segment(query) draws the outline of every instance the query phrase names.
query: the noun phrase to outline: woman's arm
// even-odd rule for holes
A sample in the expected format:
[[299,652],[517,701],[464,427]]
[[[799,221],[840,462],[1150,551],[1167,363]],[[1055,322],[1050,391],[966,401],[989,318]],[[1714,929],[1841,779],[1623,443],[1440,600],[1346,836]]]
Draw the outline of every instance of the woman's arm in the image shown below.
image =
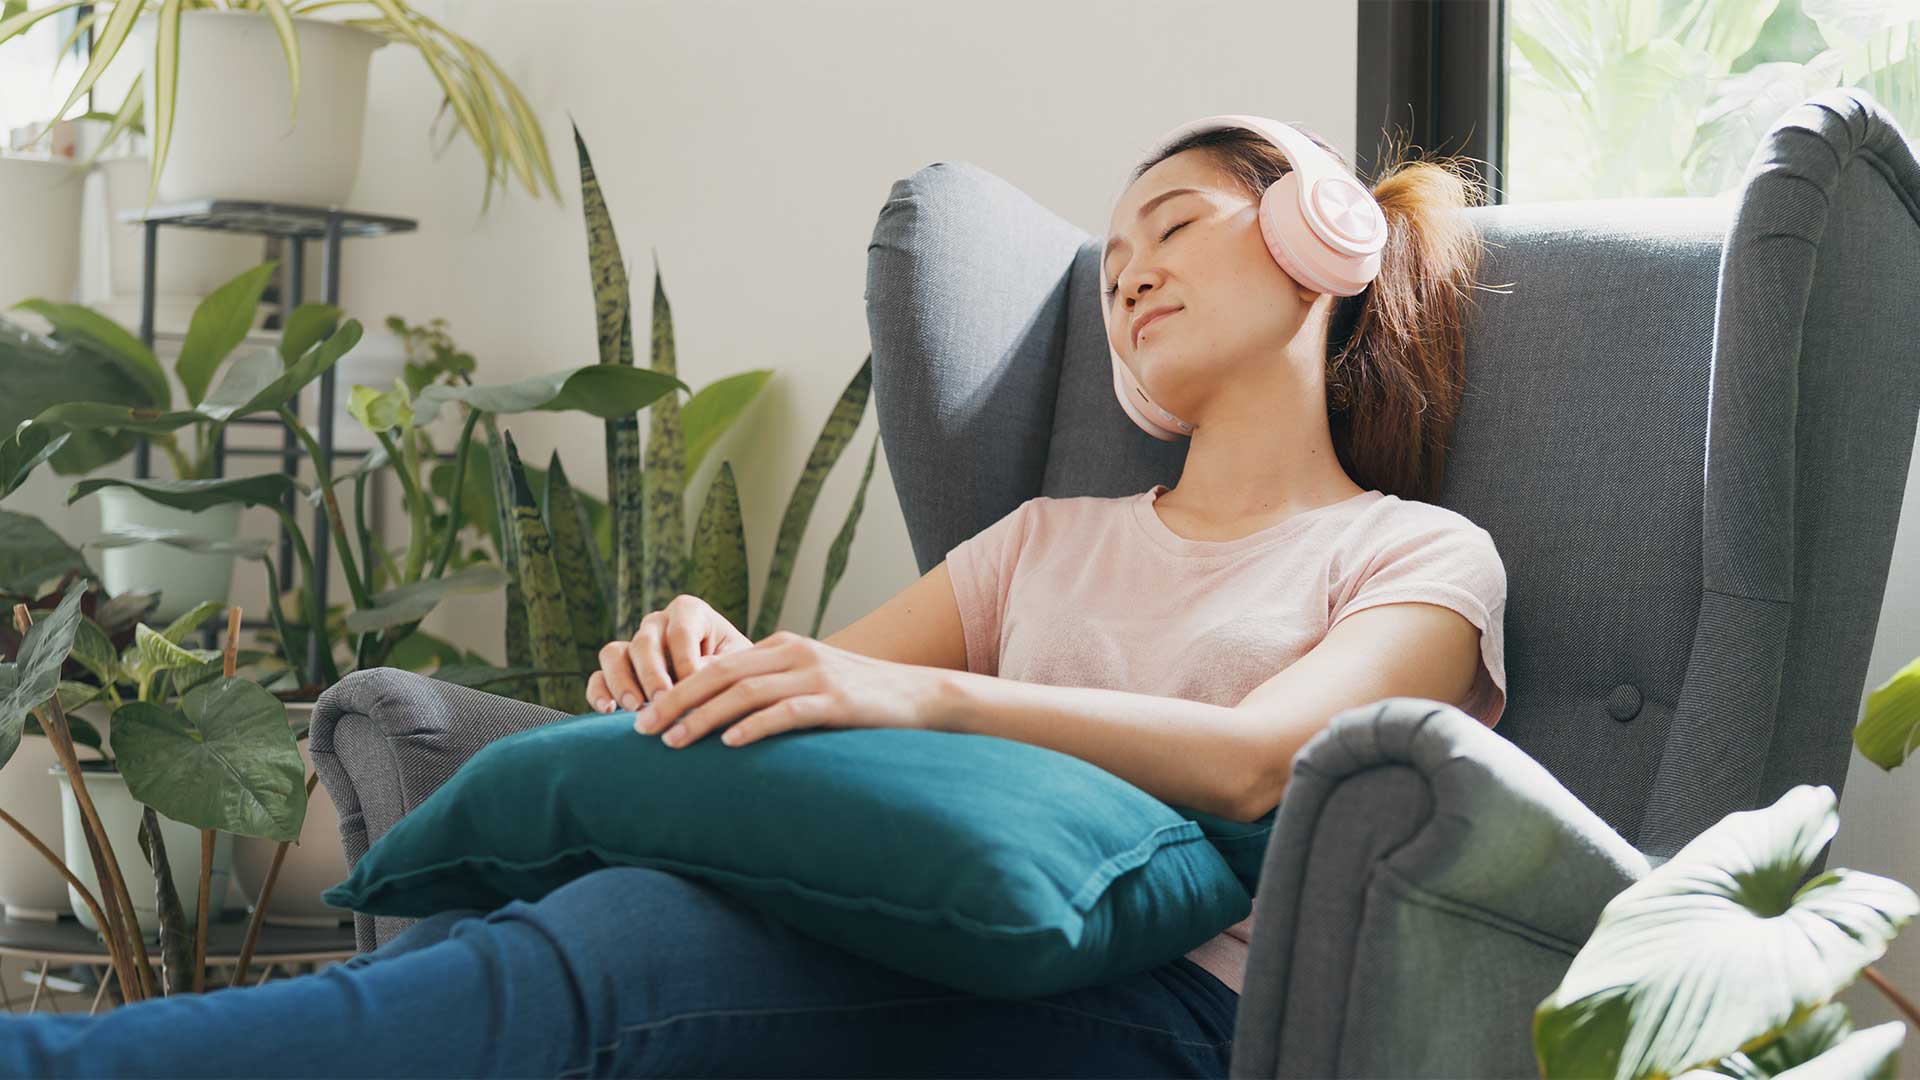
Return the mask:
[[967,655],[960,613],[945,560],[871,613],[820,641],[871,658],[936,668],[966,671]]

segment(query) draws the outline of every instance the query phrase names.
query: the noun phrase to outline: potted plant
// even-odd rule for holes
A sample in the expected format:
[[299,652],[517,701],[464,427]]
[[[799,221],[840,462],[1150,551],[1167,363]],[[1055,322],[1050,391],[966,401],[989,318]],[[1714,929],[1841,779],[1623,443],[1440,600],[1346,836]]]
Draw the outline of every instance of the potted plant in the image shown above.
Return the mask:
[[[1805,881],[1814,861],[1838,830],[1837,798],[1828,786],[1797,785],[1768,808],[1731,813],[1609,901],[1558,988],[1535,1009],[1532,1041],[1543,1078],[1586,1076],[1713,1078],[1790,1076],[1871,1080],[1892,1075],[1906,1025],[1896,1021],[1855,1032],[1839,993],[1864,975],[1910,1022],[1920,1026],[1920,1010],[1870,966],[1920,909],[1920,896],[1899,881],[1847,869],[1832,869]],[[1870,693],[1852,740],[1863,756],[1886,771],[1904,763],[1920,741],[1920,658]]]
[[[331,328],[334,310],[324,305],[304,305],[290,314],[277,351],[257,348],[235,355],[256,320],[261,298],[276,264],[271,260],[242,273],[210,293],[196,308],[173,369],[191,408],[174,412],[171,386],[154,353],[117,322],[86,306],[35,299],[16,305],[39,315],[52,326],[55,349],[21,349],[10,355],[0,353],[0,377],[17,378],[30,389],[17,397],[0,421],[31,419],[49,432],[72,431],[102,446],[72,469],[53,459],[56,471],[92,471],[130,448],[129,436],[144,438],[167,458],[179,480],[209,478],[226,423],[238,417],[279,408],[353,343],[320,341]],[[145,544],[109,549],[103,556],[102,575],[110,594],[151,587],[162,593],[158,618],[176,619],[203,602],[224,602],[231,587],[233,557],[231,553]],[[135,490],[112,490],[101,495],[102,526],[109,533],[161,529],[226,542],[238,535],[239,505],[229,504],[186,509],[144,498]],[[63,377],[69,356],[88,353],[116,394],[99,400],[87,396],[98,379],[77,382]],[[326,360],[294,365],[307,353],[325,348]]]
[[[516,86],[485,51],[401,0],[356,0],[365,17],[336,20],[310,17],[311,12],[342,7],[338,0],[112,0],[89,4],[79,26],[93,30],[93,54],[54,119],[62,118],[93,85],[130,39],[145,69],[115,113],[115,128],[122,131],[142,116],[151,146],[148,200],[227,198],[328,206],[341,204],[351,191],[359,163],[371,51],[391,41],[417,50],[440,85],[447,106],[479,151],[486,171],[486,199],[496,181],[510,184],[515,175],[536,198],[543,180],[558,198],[541,126]],[[59,11],[81,6],[86,0],[56,0],[0,19],[0,45]]]
[[[90,639],[79,610],[84,588],[75,584],[48,617],[36,623],[23,605],[14,609],[15,624],[24,636],[15,663],[0,665],[0,768],[8,764],[21,742],[25,718],[32,713],[53,745],[74,798],[85,855],[94,868],[95,890],[65,865],[45,843],[3,812],[0,821],[18,832],[63,874],[103,935],[123,998],[128,1001],[204,988],[206,928],[214,897],[217,836],[222,831],[289,841],[298,833],[316,777],[305,777],[279,702],[257,685],[236,675],[238,610],[230,610],[226,654],[217,662],[165,643],[165,635],[148,630],[137,642],[135,655],[115,657]],[[128,792],[141,805],[137,843],[150,866],[161,959],[156,977],[122,860],[126,837],[118,847],[90,787],[80,762],[58,683],[59,672],[71,654],[89,665],[135,663],[140,697],[116,708],[110,746]],[[162,815],[199,831],[199,871],[191,918],[176,883],[171,859],[191,860],[178,843],[170,855]],[[247,972],[266,896],[254,908],[235,972],[235,982]]]
[[0,147],[0,191],[5,194],[6,208],[0,215],[0,307],[30,296],[53,296],[69,301],[76,296],[79,272],[79,250],[84,168],[72,160],[9,154]]

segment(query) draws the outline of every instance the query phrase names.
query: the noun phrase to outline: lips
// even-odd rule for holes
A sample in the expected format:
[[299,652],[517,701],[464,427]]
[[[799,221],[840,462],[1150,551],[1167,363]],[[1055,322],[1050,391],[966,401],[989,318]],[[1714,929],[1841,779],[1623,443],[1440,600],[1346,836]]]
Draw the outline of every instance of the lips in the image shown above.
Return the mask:
[[1132,333],[1133,343],[1137,345],[1139,336],[1146,328],[1154,323],[1183,309],[1179,307],[1173,307],[1150,315],[1145,320],[1134,327]]

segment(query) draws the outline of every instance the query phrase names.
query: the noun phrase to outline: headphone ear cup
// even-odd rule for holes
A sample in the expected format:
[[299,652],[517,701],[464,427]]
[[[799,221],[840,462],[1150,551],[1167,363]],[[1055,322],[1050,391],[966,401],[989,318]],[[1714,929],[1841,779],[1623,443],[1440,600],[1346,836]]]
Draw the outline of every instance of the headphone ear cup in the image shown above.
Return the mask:
[[1319,243],[1301,217],[1299,198],[1300,170],[1290,170],[1269,186],[1260,199],[1257,216],[1264,242],[1275,262],[1302,286],[1321,292],[1330,292],[1320,275],[1297,253],[1299,245],[1308,242]]

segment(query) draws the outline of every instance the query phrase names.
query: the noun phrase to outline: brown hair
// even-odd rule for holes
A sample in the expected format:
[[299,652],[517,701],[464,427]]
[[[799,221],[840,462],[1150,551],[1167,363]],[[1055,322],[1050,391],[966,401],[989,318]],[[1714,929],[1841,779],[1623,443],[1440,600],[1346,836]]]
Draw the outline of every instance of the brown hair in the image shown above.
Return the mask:
[[[1471,159],[1407,157],[1405,145],[1388,148],[1385,163],[1368,186],[1389,224],[1378,276],[1358,295],[1335,298],[1328,320],[1326,382],[1330,435],[1340,464],[1357,483],[1405,498],[1433,501],[1444,473],[1446,447],[1464,385],[1464,310],[1482,252],[1478,234],[1457,211],[1485,202]],[[1278,148],[1261,136],[1242,128],[1191,135],[1135,169],[1128,183],[1172,155],[1199,147],[1255,200],[1292,168]],[[1323,139],[1299,129],[1351,174],[1349,162]]]

